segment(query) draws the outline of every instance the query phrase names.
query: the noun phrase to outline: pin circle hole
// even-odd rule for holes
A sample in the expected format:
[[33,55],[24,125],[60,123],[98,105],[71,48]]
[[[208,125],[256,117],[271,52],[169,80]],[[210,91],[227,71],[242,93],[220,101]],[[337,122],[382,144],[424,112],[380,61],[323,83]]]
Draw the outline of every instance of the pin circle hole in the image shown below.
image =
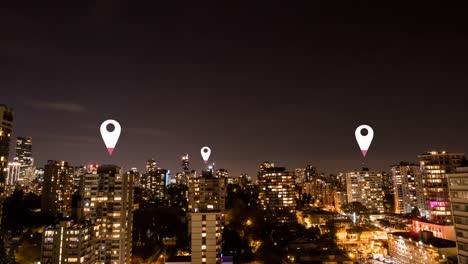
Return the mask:
[[366,128],[363,128],[363,130],[362,128],[360,132],[362,136],[367,136],[369,132]]
[[206,148],[204,148],[203,151],[204,153],[208,153],[208,149]]
[[114,124],[109,123],[108,125],[107,123],[106,129],[108,132],[112,132],[116,129],[115,128]]

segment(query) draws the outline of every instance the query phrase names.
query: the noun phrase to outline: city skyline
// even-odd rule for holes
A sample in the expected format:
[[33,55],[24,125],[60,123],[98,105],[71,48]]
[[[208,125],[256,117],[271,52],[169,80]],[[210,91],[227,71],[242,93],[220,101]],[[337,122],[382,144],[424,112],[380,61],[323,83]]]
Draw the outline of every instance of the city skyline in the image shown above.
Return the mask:
[[[5,63],[0,64],[0,83],[3,102],[15,110],[14,136],[33,136],[35,161],[42,166],[48,160],[65,160],[78,165],[92,162],[118,164],[127,170],[135,166],[141,170],[147,158],[155,158],[161,167],[177,173],[181,156],[189,153],[193,169],[200,170],[204,166],[198,150],[205,145],[212,147],[212,162],[236,175],[246,172],[255,177],[260,162],[269,160],[290,168],[303,167],[310,164],[327,173],[359,169],[366,160],[365,166],[375,170],[382,170],[401,161],[416,162],[418,154],[433,150],[464,152],[468,149],[468,142],[458,140],[468,133],[468,124],[464,121],[466,86],[468,78],[460,66],[468,60],[467,38],[459,22],[465,15],[459,10],[432,6],[378,7],[357,8],[307,5],[258,6],[258,15],[249,8],[230,8],[221,3],[214,8],[179,7],[174,3],[129,3],[120,0],[121,5],[114,5],[111,12],[107,7],[93,4],[79,8],[60,7],[48,10],[44,17],[34,8],[13,7],[0,11],[2,22],[9,27],[0,38],[4,40],[1,53]],[[113,156],[109,158],[99,133],[99,125],[109,117],[122,123],[122,134]],[[367,157],[363,159],[353,135],[355,127],[365,123],[375,129],[375,136]]]
[[[48,161],[56,159],[68,162],[73,166],[81,166],[91,164],[116,164],[121,165],[124,170],[128,171],[133,168],[137,168],[139,172],[145,172],[146,161],[150,159],[155,159],[158,168],[169,169],[171,177],[175,177],[177,173],[182,172],[182,168],[180,164],[181,159],[187,154],[190,161],[190,168],[200,172],[215,163],[215,169],[227,169],[232,176],[238,176],[243,173],[247,173],[251,176],[256,177],[258,172],[258,168],[261,163],[265,161],[269,161],[274,162],[281,166],[289,169],[304,168],[308,165],[316,166],[320,173],[332,174],[343,173],[367,167],[377,171],[390,171],[392,166],[401,162],[418,163],[418,155],[434,151],[447,151],[446,149],[429,149],[415,154],[413,159],[404,159],[389,161],[383,160],[379,162],[374,159],[370,159],[376,166],[374,167],[367,163],[368,157],[362,157],[360,153],[355,153],[353,160],[355,167],[347,167],[341,166],[325,168],[318,165],[324,162],[319,159],[314,162],[305,160],[305,163],[301,164],[297,162],[293,162],[294,166],[290,166],[291,162],[275,159],[257,159],[257,163],[252,163],[248,165],[248,169],[241,169],[228,166],[229,162],[223,163],[227,165],[221,165],[211,156],[207,165],[204,163],[199,151],[187,152],[177,157],[166,157],[158,159],[161,156],[155,155],[148,157],[143,157],[141,161],[135,162],[139,164],[131,164],[124,162],[120,163],[113,160],[113,156],[107,155],[104,143],[98,134],[97,145],[102,144],[101,149],[104,149],[103,154],[97,156],[102,156],[102,160],[86,160],[82,159],[77,161],[61,158],[57,155],[53,156],[56,158],[49,158],[35,162],[38,167],[43,167]],[[9,160],[12,161],[16,154],[14,151],[11,151]],[[126,160],[125,156],[130,153],[121,153],[120,160]],[[360,152],[354,137],[349,140],[354,140],[356,152]],[[32,155],[36,160],[36,156],[43,156],[36,153],[37,145]],[[15,149],[15,141],[12,139],[10,149]],[[457,151],[447,150],[450,152],[455,152],[466,153],[463,151]],[[167,164],[174,164],[170,167],[165,165]],[[165,164],[161,163],[164,161],[168,162]],[[15,136],[15,132],[13,132],[13,137]],[[93,149],[97,149],[94,145]],[[401,155],[406,157],[409,155]]]
[[0,264],[61,263],[108,264],[166,263],[237,264],[245,263],[328,264],[451,264],[468,262],[468,168],[467,75],[468,42],[466,9],[457,6],[431,3],[294,1],[276,3],[219,1],[215,3],[141,0],[81,1],[11,1],[0,9],[0,251]]

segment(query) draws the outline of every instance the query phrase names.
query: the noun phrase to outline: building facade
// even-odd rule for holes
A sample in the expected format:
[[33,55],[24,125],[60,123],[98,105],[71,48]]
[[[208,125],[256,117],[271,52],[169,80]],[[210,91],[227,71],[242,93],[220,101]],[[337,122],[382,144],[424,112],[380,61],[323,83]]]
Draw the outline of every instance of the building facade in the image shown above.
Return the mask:
[[411,213],[414,208],[418,208],[418,197],[417,190],[420,189],[417,184],[422,176],[420,172],[419,166],[405,162],[402,162],[398,165],[392,166],[391,171],[393,179],[393,186],[395,209],[395,213],[402,214],[407,214]]
[[163,200],[166,195],[166,188],[169,182],[169,170],[158,168],[155,159],[151,159],[147,161],[146,172],[141,176],[140,183],[144,193],[144,197],[151,200]]
[[15,161],[11,162],[8,163],[7,171],[7,175],[5,183],[7,185],[12,186],[16,185],[18,181],[20,178],[21,163],[19,163],[15,158]]
[[366,168],[364,168],[360,171],[355,171],[346,173],[347,202],[350,203],[355,202],[359,202],[363,204],[371,213],[384,213],[384,208],[383,203],[384,193],[382,189],[382,172],[370,171]]
[[455,172],[457,167],[461,166],[462,163],[465,158],[463,153],[451,153],[444,151],[431,151],[433,152],[424,153],[418,156],[420,160],[420,165],[423,175],[423,194],[425,206],[424,214],[431,222],[438,223],[451,223],[452,219],[451,206],[449,198],[449,194],[447,178],[447,174]]
[[45,228],[42,235],[41,260],[41,264],[61,264],[70,263],[93,264],[99,263],[97,260],[97,255],[99,236],[99,225],[89,224],[76,224],[71,221],[61,221],[59,224]]
[[7,175],[10,144],[11,136],[13,128],[13,110],[5,105],[0,104],[0,226],[1,222],[3,210],[3,200],[5,195],[4,190],[5,192],[5,182]]
[[59,161],[49,160],[47,164],[44,167],[44,180],[42,190],[42,213],[46,215],[60,215],[64,217],[68,217],[71,216],[73,187],[73,175],[74,171],[73,167],[69,166],[67,162],[63,161]]
[[[265,162],[260,166],[260,170],[258,174],[259,196],[260,205],[262,206],[264,210],[283,211],[291,214],[292,216],[295,212],[296,203],[295,200],[296,196],[295,183],[295,178],[294,173],[286,171],[285,167],[275,167],[273,163]],[[292,220],[287,217],[283,219],[278,219],[283,222]]]
[[412,230],[415,232],[428,231],[432,233],[433,233],[434,237],[436,237],[452,241],[456,241],[454,225],[450,225],[446,224],[445,225],[427,222],[425,221],[416,220],[412,220]]
[[452,206],[455,229],[456,240],[458,252],[458,264],[468,264],[468,167],[460,167],[456,169],[456,173],[446,175],[448,176],[450,195]]
[[80,193],[82,197],[82,211],[79,217],[79,221],[88,221],[94,224],[99,224],[99,230],[98,253],[97,259],[98,263],[113,264],[127,264],[131,262],[132,255],[133,203],[133,186],[134,180],[131,173],[122,173],[120,167],[113,165],[100,165],[95,173],[89,173],[84,175],[83,182]]
[[19,163],[21,164],[21,168],[20,172],[22,178],[27,173],[31,174],[33,172],[33,168],[34,162],[32,155],[32,138],[30,137],[17,137],[16,140],[16,151],[15,158],[17,158]]
[[448,257],[456,256],[456,247],[455,242],[434,237],[431,232],[423,231],[419,233],[401,232],[392,233],[388,235],[388,254],[398,262],[396,263],[405,264],[427,264],[448,263]]
[[221,263],[221,238],[223,218],[225,207],[225,200],[226,194],[225,179],[216,175],[212,170],[207,171],[203,171],[200,177],[191,177],[188,179],[189,191],[189,232],[191,236],[191,253],[192,263],[215,264]]
[[11,137],[13,126],[13,110],[5,105],[0,104],[0,194],[1,196],[7,174],[8,161],[10,145]]

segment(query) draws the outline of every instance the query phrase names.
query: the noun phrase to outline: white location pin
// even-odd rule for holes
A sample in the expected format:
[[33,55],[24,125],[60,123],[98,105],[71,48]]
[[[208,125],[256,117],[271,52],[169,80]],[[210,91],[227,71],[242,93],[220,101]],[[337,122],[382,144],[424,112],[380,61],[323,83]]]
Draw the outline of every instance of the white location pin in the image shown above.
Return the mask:
[[211,149],[210,148],[205,146],[201,148],[201,154],[203,159],[205,163],[206,164],[209,158],[211,153]]
[[[100,127],[100,131],[103,139],[108,151],[109,155],[112,155],[114,149],[116,145],[120,135],[121,131],[121,127],[119,123],[117,121],[109,119],[103,122]],[[114,126],[114,130],[111,132],[107,131],[107,127],[110,123]]]
[[[373,129],[370,126],[366,125],[360,125],[355,131],[355,136],[362,153],[364,157],[365,157],[373,139],[374,133]],[[367,130],[367,135],[362,135],[362,130]]]

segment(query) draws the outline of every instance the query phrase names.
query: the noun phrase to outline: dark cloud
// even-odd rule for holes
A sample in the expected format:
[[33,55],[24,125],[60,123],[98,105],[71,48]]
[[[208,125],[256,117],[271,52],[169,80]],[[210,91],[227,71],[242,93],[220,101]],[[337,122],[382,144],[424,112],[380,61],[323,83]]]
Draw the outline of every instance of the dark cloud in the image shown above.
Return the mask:
[[170,133],[167,131],[162,129],[152,128],[141,128],[131,127],[129,128],[124,128],[126,133],[142,136],[152,136],[157,137],[162,136],[166,136]]
[[81,113],[86,111],[86,109],[83,105],[75,103],[69,102],[47,101],[35,101],[29,104],[34,108],[40,109],[57,111],[73,113]]

